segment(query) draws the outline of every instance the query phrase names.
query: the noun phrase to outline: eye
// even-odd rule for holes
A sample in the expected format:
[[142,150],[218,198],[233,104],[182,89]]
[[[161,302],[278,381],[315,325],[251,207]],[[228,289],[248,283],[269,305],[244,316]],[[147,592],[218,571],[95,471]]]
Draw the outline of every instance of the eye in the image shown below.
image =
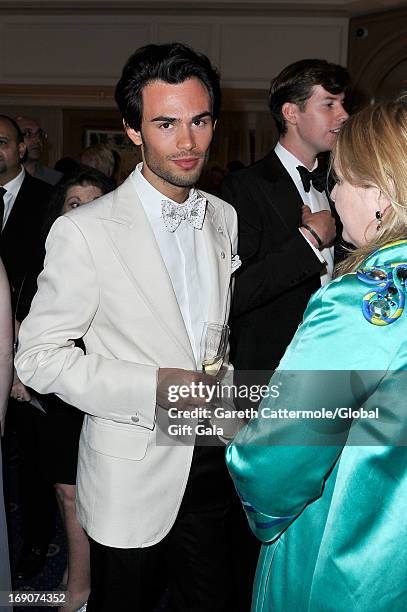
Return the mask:
[[168,122],[165,122],[159,125],[160,129],[162,128],[166,130],[170,128],[171,126],[172,128],[172,124]]
[[77,201],[74,201],[69,204],[69,205],[71,209],[74,209],[80,206],[81,206],[81,202]]

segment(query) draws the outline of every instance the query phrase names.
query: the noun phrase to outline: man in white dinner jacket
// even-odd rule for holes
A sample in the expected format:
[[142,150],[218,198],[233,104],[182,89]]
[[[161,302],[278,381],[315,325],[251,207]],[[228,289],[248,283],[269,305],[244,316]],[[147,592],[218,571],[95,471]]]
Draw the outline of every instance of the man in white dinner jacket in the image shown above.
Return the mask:
[[[181,408],[202,405],[202,398],[188,398],[171,405],[168,396],[169,385],[209,382],[200,371],[200,342],[204,321],[227,322],[237,230],[235,210],[220,199],[193,189],[206,160],[220,106],[219,77],[208,58],[179,43],[150,45],[137,50],[126,63],[115,93],[128,137],[141,148],[143,161],[117,190],[56,220],[48,238],[46,260],[29,316],[22,325],[16,363],[22,382],[42,393],[54,393],[86,413],[80,444],[78,471],[78,516],[91,541],[91,592],[87,611],[136,610],[145,612],[154,608],[162,577],[169,585],[174,608],[183,612],[236,610],[230,566],[230,516],[234,492],[224,466],[223,448],[157,443],[157,421],[170,406]],[[87,354],[73,344],[76,338],[83,338]]]

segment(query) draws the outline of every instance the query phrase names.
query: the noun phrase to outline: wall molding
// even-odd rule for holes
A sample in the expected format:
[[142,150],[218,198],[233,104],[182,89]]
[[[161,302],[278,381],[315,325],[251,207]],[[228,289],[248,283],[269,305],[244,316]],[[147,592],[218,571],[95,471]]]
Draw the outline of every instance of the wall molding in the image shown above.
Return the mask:
[[0,0],[0,13],[17,14],[62,14],[67,15],[78,14],[92,14],[107,15],[118,14],[139,15],[148,14],[203,15],[207,14],[214,15],[270,15],[309,16],[320,15],[342,17],[353,17],[383,11],[385,3],[387,10],[396,10],[405,6],[404,0],[230,0],[170,0],[105,0],[17,0]]
[[[349,66],[354,86],[369,98],[382,94],[382,84],[390,72],[398,65],[407,59],[407,10],[394,11],[351,19],[349,33]],[[357,36],[360,31],[364,36]]]
[[207,0],[195,3],[190,0],[157,0],[138,0],[135,4],[134,0],[100,0],[96,3],[88,0],[71,1],[65,0],[58,2],[54,0],[17,0],[0,0],[0,14],[5,13],[17,15],[26,14],[54,14],[71,15],[90,14],[107,15],[137,15],[154,14],[177,15],[232,15],[240,16],[254,15],[277,16],[292,16],[294,12],[296,16],[313,16],[317,15],[341,17],[348,17],[352,14],[343,0],[336,0],[329,2],[322,0],[308,2],[268,0],[241,0],[220,1],[212,0]]
[[219,17],[204,15],[197,17],[182,15],[116,16],[112,18],[96,13],[92,15],[14,15],[0,16],[0,39],[3,43],[0,58],[0,82],[4,84],[51,85],[73,85],[103,87],[115,85],[125,61],[136,47],[153,42],[159,43],[178,40],[188,44],[208,55],[220,71],[223,87],[264,90],[269,86],[270,80],[287,64],[305,57],[319,57],[346,65],[349,19],[333,17],[263,16],[251,15],[247,17],[232,15]]
[[[53,108],[116,108],[114,97],[114,87],[110,86],[56,85],[10,85],[0,85],[0,105],[8,106],[12,105],[21,106],[37,106]],[[226,111],[247,112],[267,112],[267,91],[256,89],[240,89],[222,88],[222,110]]]

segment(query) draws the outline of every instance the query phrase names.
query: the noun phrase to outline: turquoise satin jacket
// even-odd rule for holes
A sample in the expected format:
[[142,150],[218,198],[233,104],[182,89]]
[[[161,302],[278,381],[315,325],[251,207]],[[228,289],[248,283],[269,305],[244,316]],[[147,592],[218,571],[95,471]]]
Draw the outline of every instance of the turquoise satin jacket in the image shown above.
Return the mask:
[[[254,533],[263,542],[255,581],[252,607],[253,611],[298,612],[403,612],[407,610],[407,313],[404,306],[407,271],[407,239],[385,246],[368,257],[358,273],[344,275],[322,288],[311,298],[302,323],[270,382],[280,389],[279,397],[264,398],[259,408],[259,416],[242,429],[227,448],[227,463]],[[321,417],[323,408],[330,413],[330,418],[312,419],[301,410]],[[360,411],[355,413],[335,413],[336,407]],[[276,417],[279,408],[295,411],[290,416],[287,412]],[[361,409],[371,416],[364,419]]]

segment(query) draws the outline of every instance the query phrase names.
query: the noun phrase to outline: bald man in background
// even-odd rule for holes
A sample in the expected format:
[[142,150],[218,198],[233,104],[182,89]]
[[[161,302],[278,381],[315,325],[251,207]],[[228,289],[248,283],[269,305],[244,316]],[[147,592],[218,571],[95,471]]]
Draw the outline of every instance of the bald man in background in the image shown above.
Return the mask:
[[24,161],[24,167],[31,175],[51,185],[55,185],[63,176],[61,173],[41,163],[41,157],[43,153],[45,143],[47,139],[47,135],[35,119],[22,116],[17,116],[16,120],[23,134],[27,152]]

